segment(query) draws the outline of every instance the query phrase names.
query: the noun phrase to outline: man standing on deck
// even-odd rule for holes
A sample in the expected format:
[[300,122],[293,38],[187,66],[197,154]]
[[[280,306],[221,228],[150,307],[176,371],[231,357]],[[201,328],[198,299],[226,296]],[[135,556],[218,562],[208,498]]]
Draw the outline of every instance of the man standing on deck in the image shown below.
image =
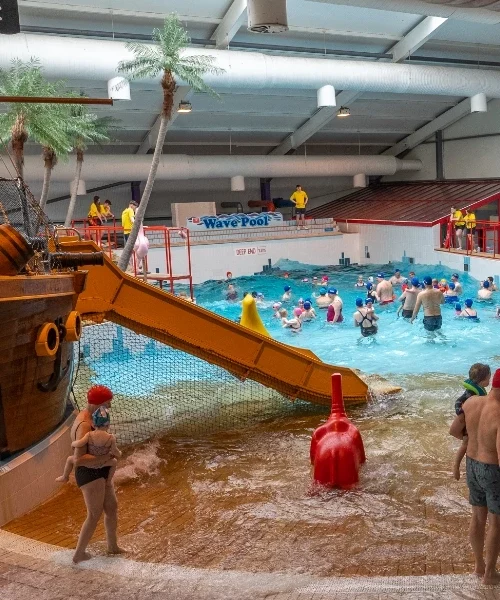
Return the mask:
[[302,219],[302,226],[305,230],[305,218],[306,206],[308,201],[308,197],[306,192],[302,188],[299,183],[296,187],[296,191],[291,195],[290,199],[295,205],[296,219],[296,223],[297,227],[300,227],[300,223]]
[[[500,548],[500,468],[499,464],[500,448],[500,368],[494,374],[491,391],[485,397],[471,396],[463,405],[466,429],[468,436],[466,465],[467,483],[469,490],[469,502],[472,506],[472,516],[469,532],[469,537],[475,559],[475,575],[482,578],[483,583],[487,585],[500,585],[500,574],[495,570]],[[459,414],[451,425],[450,434],[462,441],[463,435],[463,421]],[[489,528],[485,537],[486,521],[489,520]],[[485,549],[485,559],[483,554]]]
[[135,212],[138,206],[137,202],[131,201],[128,207],[123,211],[121,216],[124,238],[124,246],[127,241],[133,226],[135,218]]
[[412,324],[417,316],[421,306],[424,308],[424,315],[423,324],[425,329],[430,332],[436,331],[440,330],[442,325],[441,306],[445,301],[443,293],[438,289],[433,288],[432,279],[430,276],[426,276],[423,280],[425,287],[423,291],[418,294],[417,299],[411,320]]

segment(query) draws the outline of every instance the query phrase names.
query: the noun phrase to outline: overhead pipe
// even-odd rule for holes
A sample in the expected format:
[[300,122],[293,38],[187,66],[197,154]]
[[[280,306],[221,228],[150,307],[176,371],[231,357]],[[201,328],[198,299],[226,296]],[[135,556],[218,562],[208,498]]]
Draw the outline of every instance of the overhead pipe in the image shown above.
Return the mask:
[[[419,171],[422,163],[418,160],[401,160],[391,156],[236,156],[209,156],[161,155],[156,180],[182,180],[245,177],[266,178],[307,176],[314,177],[353,176],[360,173],[368,175],[392,175],[399,171]],[[151,155],[86,155],[82,168],[81,176],[84,180],[101,183],[126,180],[135,181],[146,180],[151,166]],[[31,183],[43,180],[43,162],[36,156],[26,156],[24,170],[27,181]],[[52,172],[51,181],[56,182],[70,182],[74,176],[74,166],[70,163],[59,162]],[[0,162],[0,176],[4,176],[2,164]]]
[[[460,6],[455,0],[349,0],[348,5],[352,6],[386,11],[450,18],[466,21],[493,25],[500,23],[500,5],[497,0],[480,0],[481,7],[477,6],[478,0],[460,0]],[[347,5],[346,0],[308,0],[314,2],[338,5]]]
[[[488,98],[500,98],[500,72],[491,70],[428,66],[391,63],[280,56],[237,51],[189,48],[185,53],[196,56],[215,56],[217,66],[225,70],[222,75],[206,74],[203,80],[218,91],[230,90],[291,89],[318,89],[325,85],[332,85],[337,89],[362,91],[459,96],[472,96],[483,92]],[[14,58],[26,61],[35,56],[40,59],[48,77],[107,81],[116,75],[118,63],[122,60],[133,58],[123,42],[78,38],[60,37],[30,34],[21,34],[5,41],[0,37],[0,68],[8,68]]]

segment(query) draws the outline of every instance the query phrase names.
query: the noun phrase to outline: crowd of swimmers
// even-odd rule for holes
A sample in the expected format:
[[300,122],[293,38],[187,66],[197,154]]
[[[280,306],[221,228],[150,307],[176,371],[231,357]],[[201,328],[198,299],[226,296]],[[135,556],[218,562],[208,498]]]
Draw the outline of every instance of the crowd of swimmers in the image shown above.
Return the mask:
[[[440,280],[427,275],[420,280],[412,270],[406,278],[398,268],[389,278],[383,271],[365,281],[361,274],[353,286],[359,291],[359,296],[355,301],[355,311],[353,315],[353,323],[360,331],[362,337],[370,337],[377,334],[379,317],[376,313],[375,306],[382,307],[392,305],[398,306],[397,315],[413,323],[422,308],[424,314],[423,325],[426,331],[439,333],[442,326],[441,305],[450,304],[454,306],[456,318],[479,321],[473,298],[463,298],[463,290],[458,273],[453,273],[449,282],[445,279]],[[282,326],[296,333],[300,332],[304,323],[317,319],[321,310],[326,312],[326,322],[333,325],[344,321],[344,303],[336,287],[331,286],[328,275],[302,279],[302,283],[310,283],[316,291],[311,292],[310,297],[300,298],[294,307],[292,286],[288,283],[284,286],[282,298],[272,304],[273,317],[279,320]],[[498,290],[492,276],[480,283],[476,301],[482,302],[492,301],[494,292]],[[229,282],[226,292],[226,300],[230,302],[238,301],[238,293],[234,284]],[[252,295],[255,299],[257,305],[268,306],[262,293],[254,291]],[[496,311],[496,316],[500,318],[500,306]],[[289,275],[285,272],[284,278],[289,280]]]

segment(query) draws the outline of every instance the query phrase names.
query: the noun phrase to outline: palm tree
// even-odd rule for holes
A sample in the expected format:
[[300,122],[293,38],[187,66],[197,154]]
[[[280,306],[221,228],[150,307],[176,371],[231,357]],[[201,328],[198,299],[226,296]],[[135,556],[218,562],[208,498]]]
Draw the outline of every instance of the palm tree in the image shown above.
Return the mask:
[[[67,155],[71,148],[69,144],[65,128],[60,126],[62,122],[61,114],[68,110],[62,105],[53,104],[19,103],[11,103],[7,112],[0,115],[0,135],[2,139],[10,138],[16,168],[19,176],[23,177],[24,153],[25,142],[29,139],[51,149],[56,155],[62,156]],[[16,59],[8,71],[0,70],[0,95],[11,96],[59,96],[64,85],[60,82],[54,83],[48,82],[43,75],[41,65],[37,59],[32,59],[26,63]]]
[[139,230],[142,224],[154,183],[167,130],[167,125],[172,113],[174,93],[176,89],[176,78],[180,79],[197,91],[203,91],[215,96],[217,95],[203,80],[203,75],[207,73],[220,74],[224,71],[214,65],[215,58],[211,56],[188,56],[180,52],[190,44],[190,40],[177,15],[173,14],[166,17],[162,29],[153,29],[152,38],[157,46],[146,45],[136,42],[128,42],[127,47],[135,56],[132,60],[119,62],[119,70],[131,79],[154,78],[161,74],[161,85],[163,92],[163,103],[160,117],[160,125],[152,162],[146,185],[137,210],[133,227],[119,262],[119,267],[124,271],[128,266]]
[[70,227],[72,222],[77,198],[77,194],[85,152],[87,148],[87,143],[104,143],[109,141],[109,131],[116,127],[117,121],[110,117],[99,118],[94,114],[89,112],[84,105],[75,105],[72,110],[74,119],[70,133],[73,147],[76,153],[76,163],[75,176],[72,185],[70,201],[67,212],[64,224],[65,227]]

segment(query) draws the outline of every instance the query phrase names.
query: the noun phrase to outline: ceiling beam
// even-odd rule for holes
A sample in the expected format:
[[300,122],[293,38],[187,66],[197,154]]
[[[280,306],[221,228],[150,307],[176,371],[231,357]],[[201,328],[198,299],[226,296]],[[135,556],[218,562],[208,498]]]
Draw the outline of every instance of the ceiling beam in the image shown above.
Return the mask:
[[447,18],[428,16],[415,27],[400,41],[393,46],[389,51],[393,56],[392,62],[400,62],[406,59],[422,46],[432,37],[436,30],[446,22]]
[[[438,17],[427,17],[409,32],[388,51],[393,54],[392,62],[401,62],[407,58],[413,51],[421,47],[447,19]],[[299,147],[320,130],[333,118],[336,113],[336,107],[324,107],[319,109],[301,126],[270,153],[273,155],[284,155]],[[363,94],[361,92],[351,91],[343,91],[337,97],[337,106],[347,106],[351,104]]]
[[236,34],[245,20],[247,11],[247,0],[233,0],[233,1],[223,18],[215,30],[210,39],[215,41],[215,47],[218,49],[224,49],[228,47],[230,42]]
[[[150,129],[137,150],[135,154],[147,154],[149,150],[155,147],[160,126],[161,118],[159,113]],[[171,117],[167,124],[167,131],[178,116],[177,108],[179,103],[183,100],[188,100],[191,96],[193,92],[192,88],[188,86],[178,86],[174,94],[173,103],[173,107]],[[160,112],[161,108],[157,111]]]
[[470,113],[471,106],[469,97],[452,108],[443,113],[435,119],[408,136],[381,154],[397,156],[403,152],[412,149],[429,138],[437,131],[448,127]]

